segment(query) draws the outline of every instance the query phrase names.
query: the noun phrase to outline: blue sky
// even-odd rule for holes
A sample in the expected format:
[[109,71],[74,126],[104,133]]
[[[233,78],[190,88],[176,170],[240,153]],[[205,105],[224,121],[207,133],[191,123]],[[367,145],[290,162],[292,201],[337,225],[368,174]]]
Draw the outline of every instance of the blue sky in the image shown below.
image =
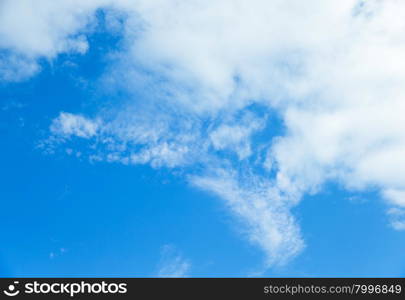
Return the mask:
[[[134,1],[93,1],[83,4],[61,1],[59,6],[44,0],[31,11],[29,1],[4,1],[0,18],[0,181],[2,243],[0,247],[0,275],[6,277],[52,276],[203,277],[274,276],[278,277],[405,276],[405,178],[401,170],[404,165],[405,140],[401,98],[403,49],[400,17],[405,5],[368,1],[359,6],[358,1],[326,2],[320,8],[325,16],[315,16],[293,1],[297,11],[254,0],[248,10],[241,1],[210,2],[192,1],[187,4]],[[381,52],[393,58],[381,63]],[[269,28],[284,28],[283,36]],[[13,20],[18,18],[27,20],[17,25]],[[167,8],[177,8],[175,15]]]

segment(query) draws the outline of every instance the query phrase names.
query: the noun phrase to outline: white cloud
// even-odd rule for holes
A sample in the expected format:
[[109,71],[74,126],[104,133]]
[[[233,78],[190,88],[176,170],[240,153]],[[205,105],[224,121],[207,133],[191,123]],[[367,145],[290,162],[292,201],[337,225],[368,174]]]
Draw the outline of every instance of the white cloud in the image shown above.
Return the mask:
[[0,79],[8,81],[17,81],[25,79],[31,76],[40,69],[38,59],[52,60],[60,53],[73,53],[84,54],[88,49],[88,44],[85,33],[90,31],[96,20],[95,15],[96,10],[112,2],[108,0],[63,0],[59,1],[47,0],[32,1],[28,0],[2,0],[0,4],[0,51],[5,50],[5,63],[0,63]]
[[10,54],[0,54],[0,81],[4,81],[8,82],[19,81],[23,79],[27,78],[39,71],[40,67],[36,62],[21,56],[12,53]]
[[69,113],[62,112],[58,118],[54,119],[50,129],[52,133],[56,135],[61,137],[68,138],[72,136],[72,135],[77,136],[83,138],[90,138],[96,135],[100,125],[99,122],[88,119],[80,115],[76,115]]
[[159,270],[157,276],[167,278],[175,278],[188,277],[188,272],[190,271],[191,265],[189,261],[183,257],[175,247],[171,245],[166,245],[162,247],[161,256],[161,260],[159,264]]
[[291,199],[287,198],[280,194],[278,189],[268,180],[256,176],[236,174],[232,172],[223,169],[219,169],[209,176],[195,176],[191,178],[191,182],[196,186],[214,193],[226,201],[227,206],[239,217],[243,225],[241,231],[245,232],[246,237],[254,244],[259,246],[265,251],[266,257],[266,266],[279,265],[283,264],[300,252],[304,246],[299,227],[290,212]]
[[240,160],[244,159],[248,157],[252,154],[251,143],[251,135],[264,127],[264,120],[260,120],[255,116],[248,114],[241,120],[233,124],[229,124],[225,123],[219,126],[212,131],[209,136],[213,147],[216,150],[229,150],[237,153]]
[[383,190],[383,196],[387,199],[393,204],[399,207],[405,207],[405,192],[404,190],[386,189],[388,190]]
[[181,165],[186,158],[184,157],[189,153],[189,149],[186,145],[170,144],[163,142],[162,143],[148,148],[144,149],[138,153],[133,153],[130,157],[130,161],[135,164],[139,163],[144,164],[150,162],[153,167],[157,167],[165,165],[169,167],[174,167],[178,165]]
[[[111,1],[43,1],[32,4],[22,1],[3,1],[0,35],[0,46],[32,60],[41,56],[52,58],[60,52],[73,51],[84,52],[87,46],[83,30],[90,24],[96,8],[112,6],[124,23],[117,22],[112,13],[111,26],[123,31],[123,49],[103,80],[112,88],[134,91],[134,97],[112,118],[101,114],[92,120],[79,116],[61,114],[51,127],[55,135],[75,135],[95,139],[101,149],[92,154],[93,159],[131,163],[150,163],[156,167],[204,166],[193,182],[197,185],[216,193],[231,205],[232,210],[248,223],[250,237],[270,256],[284,261],[299,251],[299,231],[288,211],[304,193],[318,191],[326,181],[335,180],[347,188],[361,191],[377,187],[392,209],[403,207],[403,192],[405,188],[405,143],[405,86],[403,80],[405,76],[405,3],[401,0],[368,0],[317,1],[283,0],[165,1],[161,0]],[[263,118],[256,115],[247,120],[239,116],[251,113],[253,104],[270,114],[277,114],[284,126],[283,136],[253,142],[255,134],[266,129]],[[264,167],[268,169],[269,183],[261,189],[272,191],[265,195],[254,187],[240,186],[240,164],[253,169],[262,163],[263,152],[267,152]],[[253,203],[260,203],[266,210],[253,214],[248,212]],[[212,177],[208,170],[229,166],[229,172],[219,173]],[[235,152],[241,162],[235,163],[223,151]],[[287,224],[284,234],[289,239],[277,239],[282,224]],[[283,199],[281,207],[273,207],[278,196]],[[253,171],[247,182],[260,179]],[[401,223],[394,221],[393,228],[402,229]],[[102,122],[103,126],[91,127],[94,122]],[[227,188],[223,191],[216,182],[221,182]],[[30,37],[25,39],[25,32],[31,32]]]
[[389,210],[388,211],[388,215],[390,219],[391,225],[394,229],[399,230],[405,230],[405,211],[404,209],[392,208]]
[[86,51],[87,46],[87,42],[84,36],[77,33],[85,30],[86,27],[94,17],[94,13],[96,9],[109,2],[102,0],[79,1],[77,0],[61,1],[39,0],[34,2],[29,0],[6,0],[1,2],[0,7],[0,47],[12,50],[28,57],[46,57],[50,58],[54,57],[59,53],[73,51],[81,52]]

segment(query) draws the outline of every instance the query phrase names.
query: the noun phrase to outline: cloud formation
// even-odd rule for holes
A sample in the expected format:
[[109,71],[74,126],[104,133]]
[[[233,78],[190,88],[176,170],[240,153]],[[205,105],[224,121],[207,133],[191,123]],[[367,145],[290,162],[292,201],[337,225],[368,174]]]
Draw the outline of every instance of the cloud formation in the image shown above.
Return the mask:
[[95,20],[95,12],[101,5],[105,5],[111,1],[97,0],[81,1],[77,0],[69,1],[58,1],[40,0],[36,1],[22,0],[15,1],[11,0],[0,1],[0,59],[0,80],[19,81],[28,78],[40,70],[39,59],[52,60],[60,53],[75,53],[84,54],[88,48],[88,44],[86,36]]
[[255,176],[249,176],[238,174],[234,171],[230,172],[222,169],[209,176],[195,176],[190,179],[194,186],[210,191],[225,200],[227,205],[232,212],[240,218],[242,226],[240,230],[252,243],[261,247],[267,255],[266,260],[266,266],[285,264],[292,257],[293,257],[303,248],[304,244],[300,236],[300,230],[290,212],[292,199],[283,197],[271,181]]
[[80,115],[77,115],[61,112],[58,118],[54,119],[50,129],[54,134],[59,136],[68,138],[72,136],[72,135],[83,138],[90,138],[96,135],[99,129],[99,125],[97,121],[89,120],[84,117]]
[[[350,190],[363,191],[376,188],[387,203],[387,215],[395,229],[404,229],[405,199],[405,120],[404,80],[405,76],[405,2],[398,0],[370,0],[314,1],[285,0],[165,1],[107,1],[58,1],[57,5],[44,0],[29,9],[29,1],[2,1],[0,24],[0,46],[9,52],[7,60],[16,60],[8,70],[0,63],[2,78],[10,79],[18,64],[27,63],[33,70],[15,77],[25,77],[38,69],[33,63],[40,57],[53,58],[59,53],[73,51],[85,54],[87,47],[86,31],[92,23],[97,9],[105,9],[111,29],[118,23],[123,40],[122,48],[103,79],[110,88],[123,89],[130,95],[127,102],[118,104],[114,113],[101,112],[95,118],[63,113],[55,119],[51,127],[54,137],[62,137],[65,142],[76,136],[98,146],[90,158],[128,164],[149,163],[154,167],[184,168],[191,171],[190,182],[223,198],[229,207],[245,222],[248,238],[264,250],[269,264],[287,261],[299,252],[304,243],[290,209],[297,204],[304,194],[316,192],[328,181],[335,181]],[[282,134],[269,125],[274,118],[282,121]],[[29,39],[21,38],[28,30],[31,34]],[[10,18],[19,14],[25,18]],[[13,19],[28,20],[16,23]]]

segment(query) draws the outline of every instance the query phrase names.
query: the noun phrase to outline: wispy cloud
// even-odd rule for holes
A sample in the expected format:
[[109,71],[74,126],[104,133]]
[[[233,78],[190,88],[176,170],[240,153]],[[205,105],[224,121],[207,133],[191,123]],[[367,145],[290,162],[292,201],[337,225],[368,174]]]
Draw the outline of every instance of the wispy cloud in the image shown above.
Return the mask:
[[191,266],[190,262],[182,256],[176,248],[172,245],[166,245],[162,247],[161,254],[161,259],[159,263],[159,270],[157,276],[167,278],[175,278],[188,277]]
[[96,135],[99,128],[99,123],[96,121],[88,119],[80,115],[76,115],[62,112],[58,118],[54,119],[50,129],[52,133],[58,136],[68,138],[72,136],[75,136],[83,138],[90,138]]
[[0,58],[0,79],[11,81],[16,81],[28,78],[40,70],[39,58],[50,60],[62,53],[74,53],[83,54],[88,50],[88,44],[85,34],[91,23],[95,22],[95,13],[97,8],[110,1],[96,0],[84,1],[58,1],[58,3],[49,0],[34,2],[27,0],[6,0],[0,2],[0,51]]
[[293,216],[291,215],[290,208],[292,204],[291,198],[281,194],[271,181],[261,177],[250,174],[241,175],[233,171],[221,169],[215,170],[212,174],[203,176],[192,176],[191,181],[195,186],[214,193],[226,201],[226,203],[230,210],[240,218],[242,227],[239,229],[252,243],[261,247],[266,252],[266,267],[283,264],[300,252],[304,248],[304,243],[301,237],[300,230]]

